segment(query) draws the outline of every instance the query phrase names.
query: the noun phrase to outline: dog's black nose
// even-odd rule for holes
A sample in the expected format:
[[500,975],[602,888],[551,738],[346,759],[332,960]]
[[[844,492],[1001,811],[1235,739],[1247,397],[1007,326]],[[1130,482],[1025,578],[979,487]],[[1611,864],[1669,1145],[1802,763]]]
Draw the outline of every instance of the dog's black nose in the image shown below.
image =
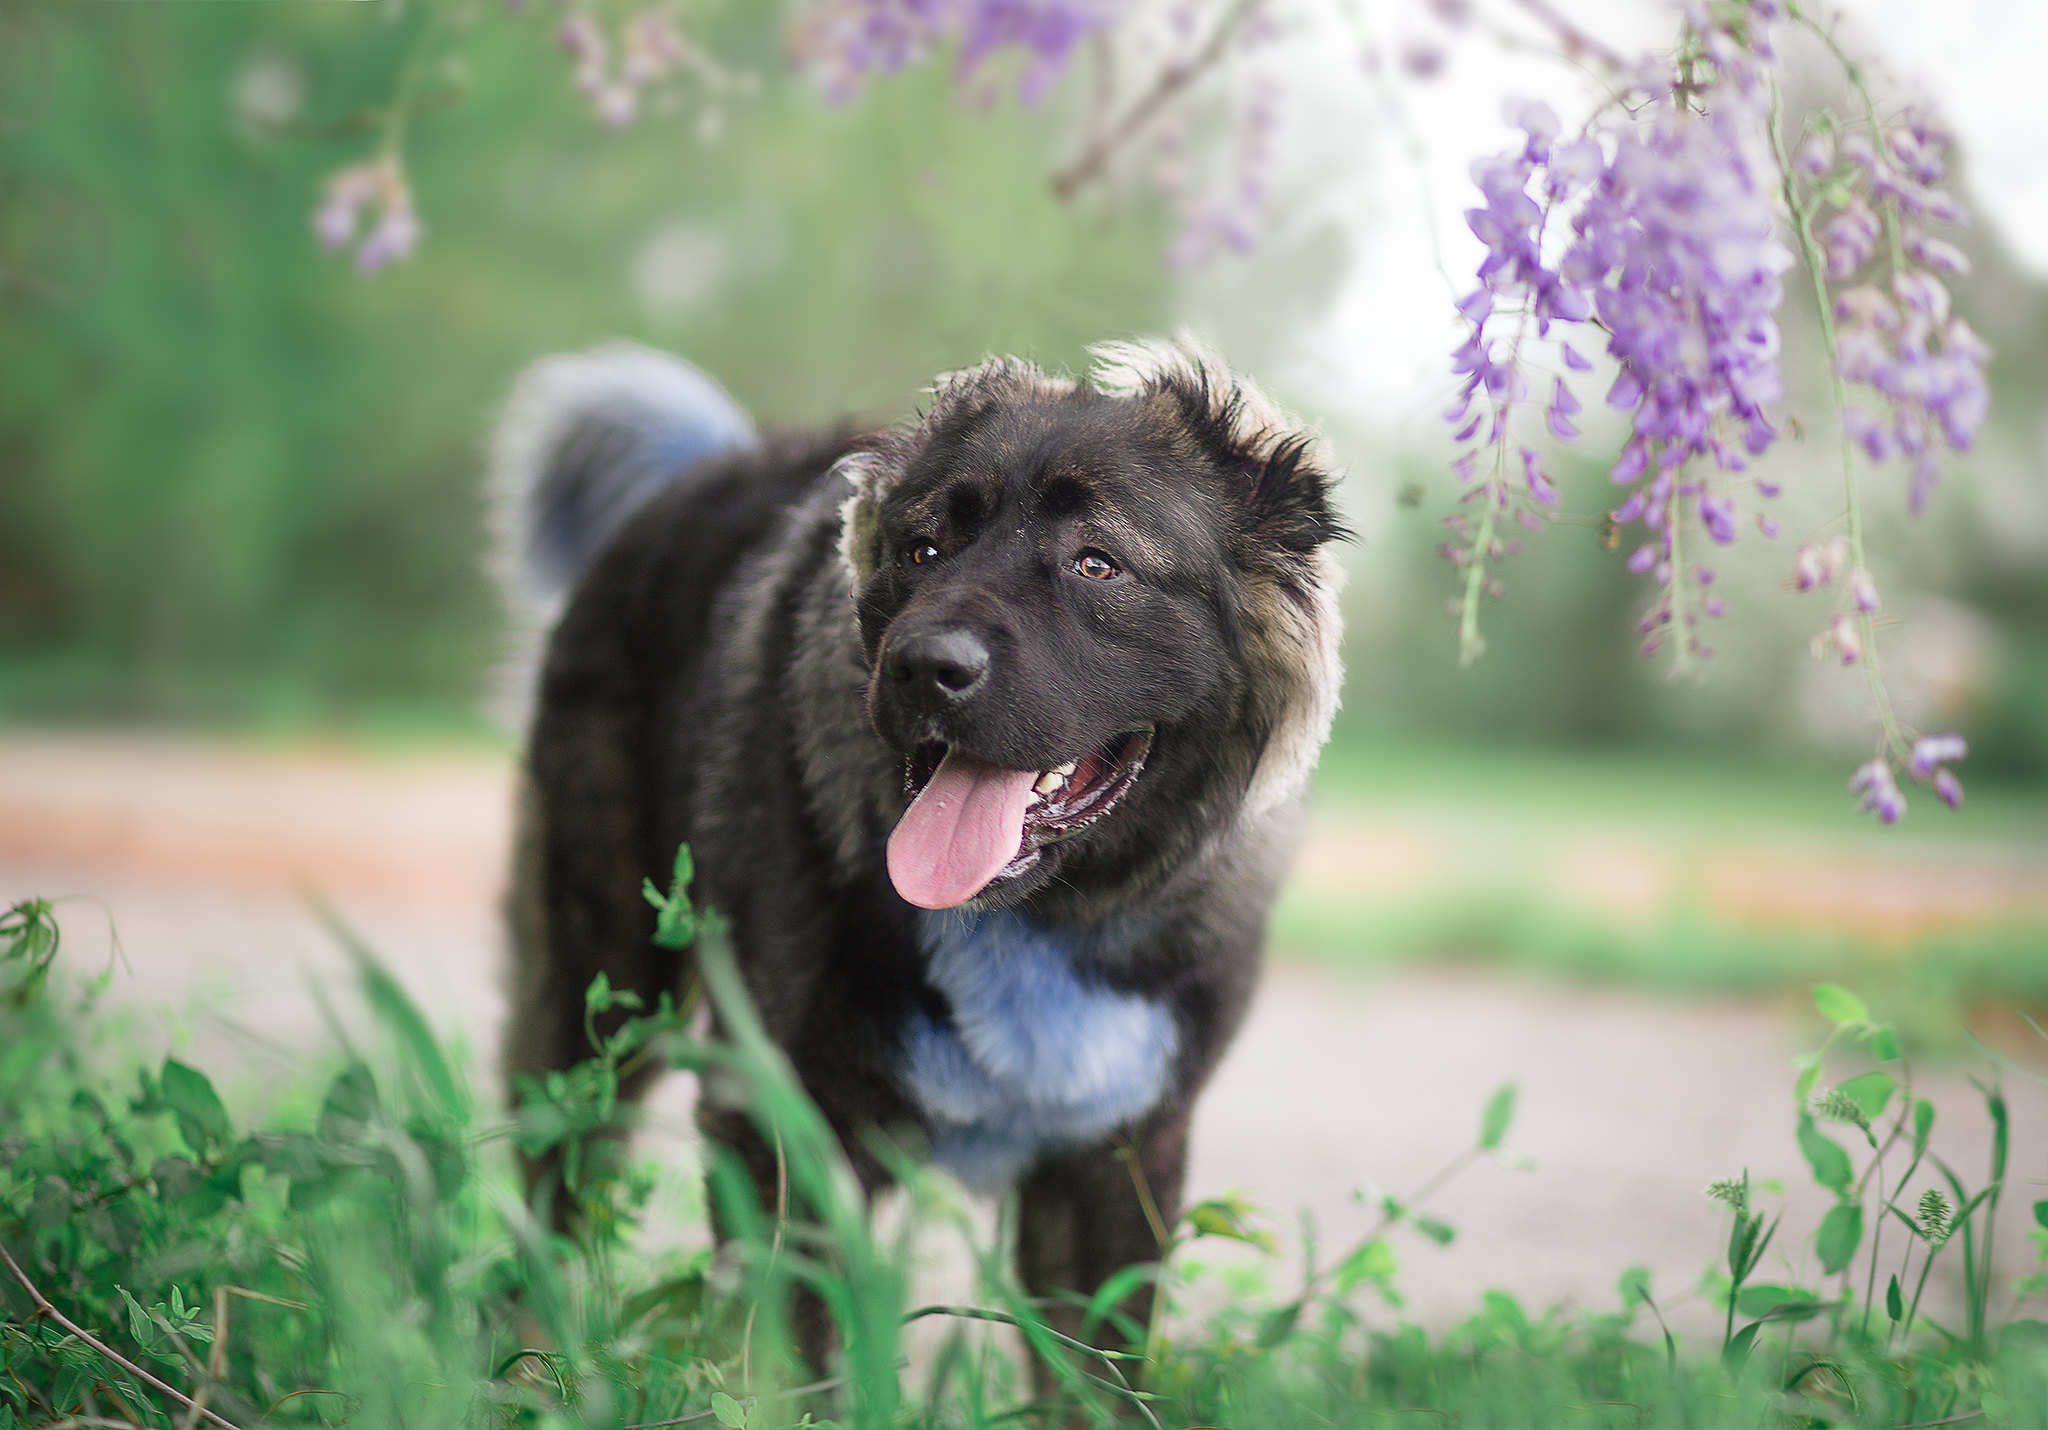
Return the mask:
[[909,700],[934,708],[960,702],[978,689],[986,676],[991,662],[990,652],[978,637],[963,628],[951,628],[918,633],[892,644],[885,671],[888,680]]

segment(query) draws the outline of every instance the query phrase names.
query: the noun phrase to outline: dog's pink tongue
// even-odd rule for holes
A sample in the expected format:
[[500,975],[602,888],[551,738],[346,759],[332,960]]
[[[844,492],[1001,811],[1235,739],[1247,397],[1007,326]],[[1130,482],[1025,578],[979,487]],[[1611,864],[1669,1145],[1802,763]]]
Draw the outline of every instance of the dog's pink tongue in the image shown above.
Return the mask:
[[1016,857],[1021,846],[1025,809],[1038,772],[1002,769],[951,751],[893,831],[888,844],[887,864],[894,887],[909,903],[931,909],[949,908],[971,899]]

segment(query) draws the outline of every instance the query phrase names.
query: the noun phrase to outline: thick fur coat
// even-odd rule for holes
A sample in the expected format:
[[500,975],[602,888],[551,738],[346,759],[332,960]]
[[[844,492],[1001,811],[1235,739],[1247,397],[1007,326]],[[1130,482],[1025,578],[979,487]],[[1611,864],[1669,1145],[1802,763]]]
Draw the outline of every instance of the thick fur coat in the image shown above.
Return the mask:
[[[671,361],[632,350],[555,360],[515,392],[499,460],[514,540],[574,581],[546,649],[528,747],[511,905],[516,980],[510,1070],[538,1074],[584,1056],[583,990],[598,972],[648,997],[679,984],[678,957],[655,946],[642,888],[687,840],[697,860],[699,899],[724,914],[748,992],[870,1190],[885,1180],[873,1135],[924,1149],[974,1187],[1020,1194],[1020,1271],[1035,1290],[1086,1292],[1160,1249],[1122,1144],[1164,1218],[1177,1215],[1192,1104],[1242,1020],[1256,980],[1265,924],[1337,697],[1339,623],[1328,471],[1310,437],[1191,343],[1109,344],[1085,381],[1004,359],[939,378],[923,418],[899,429],[751,442],[716,422],[715,454],[650,481],[647,464],[687,416],[591,368]],[[772,1197],[773,1162],[741,1114],[706,1098],[699,1117],[707,1136],[739,1152]]]

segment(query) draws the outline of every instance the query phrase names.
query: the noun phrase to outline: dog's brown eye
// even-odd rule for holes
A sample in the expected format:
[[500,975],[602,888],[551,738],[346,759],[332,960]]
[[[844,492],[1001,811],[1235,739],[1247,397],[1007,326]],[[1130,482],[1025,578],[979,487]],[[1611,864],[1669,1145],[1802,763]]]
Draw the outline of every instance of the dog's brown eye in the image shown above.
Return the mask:
[[1078,575],[1097,580],[1107,580],[1121,574],[1120,569],[1102,553],[1090,550],[1082,553],[1073,563],[1073,568]]
[[940,554],[936,546],[925,544],[914,548],[908,553],[910,561],[914,564],[921,565],[936,560]]

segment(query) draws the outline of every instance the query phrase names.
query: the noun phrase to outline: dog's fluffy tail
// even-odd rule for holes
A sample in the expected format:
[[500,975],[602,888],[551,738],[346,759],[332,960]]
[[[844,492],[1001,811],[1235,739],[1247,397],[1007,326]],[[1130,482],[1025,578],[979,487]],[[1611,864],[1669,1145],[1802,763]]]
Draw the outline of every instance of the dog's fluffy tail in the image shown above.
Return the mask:
[[757,437],[750,418],[713,378],[679,359],[638,345],[619,343],[584,352],[541,359],[519,375],[495,429],[490,460],[498,576],[516,606],[551,616],[597,551],[633,510],[695,461],[752,445]]

